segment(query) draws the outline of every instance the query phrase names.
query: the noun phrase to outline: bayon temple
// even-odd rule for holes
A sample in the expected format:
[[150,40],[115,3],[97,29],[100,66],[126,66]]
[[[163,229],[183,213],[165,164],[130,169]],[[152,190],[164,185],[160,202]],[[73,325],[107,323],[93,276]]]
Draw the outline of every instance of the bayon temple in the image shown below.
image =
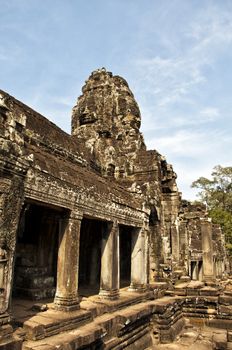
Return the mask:
[[232,289],[223,233],[219,225],[213,225],[203,204],[193,204],[182,199],[176,183],[177,176],[172,167],[157,150],[147,150],[140,128],[141,118],[139,107],[126,81],[104,69],[100,69],[93,72],[83,86],[82,93],[73,109],[71,120],[72,131],[70,136],[40,114],[0,89],[0,305],[0,349],[25,350],[125,349],[129,350],[158,349],[163,344],[173,342],[186,327],[194,326],[219,328],[224,331],[218,335],[224,340],[223,346],[216,349],[232,349]]

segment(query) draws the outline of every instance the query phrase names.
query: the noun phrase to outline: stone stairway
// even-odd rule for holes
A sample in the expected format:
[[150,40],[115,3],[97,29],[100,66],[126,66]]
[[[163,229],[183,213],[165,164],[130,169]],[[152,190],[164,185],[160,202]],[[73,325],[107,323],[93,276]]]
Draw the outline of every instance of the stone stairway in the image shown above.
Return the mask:
[[[21,330],[21,338],[23,341],[22,350],[54,350],[60,347],[64,350],[77,349],[112,349],[116,350],[123,349],[146,349],[152,346],[152,334],[158,334],[159,341],[166,342],[172,341],[181,330],[184,324],[184,320],[182,316],[182,306],[184,302],[183,298],[179,297],[163,297],[159,299],[151,300],[151,293],[126,293],[126,291],[118,301],[104,301],[96,297],[89,298],[81,302],[81,309],[77,311],[68,313],[50,309],[44,312],[40,312],[23,323],[23,327]],[[20,337],[19,330],[16,336]]]
[[[48,304],[48,309],[22,321],[22,328],[16,331],[15,336],[21,339],[22,350],[55,350],[60,349],[64,350],[83,349],[95,350],[105,349],[119,350],[123,349],[130,350],[139,350],[152,349],[154,344],[161,346],[160,349],[165,349],[159,344],[171,344],[186,326],[186,319],[190,320],[191,326],[203,328],[209,326],[223,329],[227,328],[228,345],[229,347],[232,339],[232,330],[231,291],[227,290],[218,295],[219,288],[209,286],[196,282],[191,282],[184,284],[180,284],[170,291],[162,284],[145,293],[131,293],[127,291],[122,291],[118,300],[112,301],[101,299],[97,296],[84,298],[80,304],[80,310],[69,312],[63,312],[52,309],[52,304]],[[214,335],[215,339],[222,337],[225,333],[217,331]],[[191,338],[195,345],[200,343],[193,338]],[[171,345],[167,345],[167,349],[171,349]],[[165,293],[169,295],[163,297]]]

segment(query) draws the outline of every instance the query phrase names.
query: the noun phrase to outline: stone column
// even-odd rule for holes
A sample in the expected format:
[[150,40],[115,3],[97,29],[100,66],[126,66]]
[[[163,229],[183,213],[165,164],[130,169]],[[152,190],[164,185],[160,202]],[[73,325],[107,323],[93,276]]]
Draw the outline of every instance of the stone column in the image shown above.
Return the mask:
[[119,228],[117,222],[107,223],[107,229],[103,232],[102,245],[101,270],[101,274],[100,289],[99,296],[102,298],[109,299],[113,300],[119,298]]
[[21,210],[24,198],[23,195],[23,185],[21,177],[16,177],[13,179],[0,178],[0,221],[1,259],[0,257],[2,274],[3,274],[0,289],[0,314],[4,313],[9,309],[13,283],[13,266],[16,243],[17,236],[17,232]]
[[180,255],[180,259],[179,261],[185,271],[185,272],[188,276],[189,272],[189,247],[188,236],[187,225],[187,221],[183,220],[180,222],[179,229],[179,241]]
[[172,254],[172,260],[175,265],[175,262],[178,266],[179,260],[179,249],[180,251],[179,242],[179,233],[177,224],[173,224],[171,227],[171,236]]
[[11,300],[13,281],[13,265],[15,253],[16,240],[20,214],[24,198],[23,191],[23,181],[24,179],[19,176],[14,176],[14,178],[6,178],[0,177],[0,348],[5,348],[11,347],[10,341],[14,341],[12,337],[13,330],[11,325],[9,324],[10,320],[10,314]]
[[146,287],[147,285],[148,287],[150,278],[149,279],[150,273],[150,261],[149,257],[150,253],[150,248],[149,244],[150,240],[149,232],[150,231],[146,230],[145,241],[145,254],[144,258],[145,260],[145,271],[144,282]]
[[142,228],[137,228],[133,230],[132,235],[132,244],[131,267],[131,283],[129,289],[129,291],[137,291],[141,292],[145,290],[146,288],[147,275],[146,252],[146,246],[147,238],[146,240],[147,232]]
[[57,284],[56,293],[54,301],[54,308],[64,311],[70,311],[79,309],[78,286],[79,255],[80,232],[81,222],[82,217],[76,213],[71,213],[70,217],[62,219],[60,223],[59,242],[58,258],[57,271]]
[[8,283],[7,279],[9,271],[8,258],[8,251],[5,250],[5,241],[0,235],[0,334],[1,332],[1,326],[8,323],[10,319],[8,312],[9,299],[7,296],[7,287],[9,288],[12,283]]
[[156,222],[154,226],[149,226],[149,233],[150,239],[149,250],[150,270],[150,279],[149,277],[150,282],[154,282],[160,277],[161,273],[161,269],[160,264],[163,262],[162,257],[162,240],[161,227],[160,222]]
[[214,268],[213,255],[212,228],[212,224],[210,220],[208,219],[201,219],[201,230],[202,242],[203,262],[203,281],[208,282],[214,282],[215,280]]
[[223,265],[223,260],[220,259],[218,262],[219,264],[219,277],[221,278],[223,275],[223,270],[224,272]]

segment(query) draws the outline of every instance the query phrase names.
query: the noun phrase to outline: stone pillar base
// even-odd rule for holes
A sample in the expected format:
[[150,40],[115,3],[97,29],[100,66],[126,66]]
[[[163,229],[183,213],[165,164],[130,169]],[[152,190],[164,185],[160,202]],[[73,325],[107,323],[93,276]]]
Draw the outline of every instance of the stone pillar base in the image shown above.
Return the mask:
[[108,290],[100,289],[99,296],[102,299],[115,300],[119,299],[119,291],[118,289],[112,290]]
[[72,298],[68,298],[56,296],[54,300],[54,303],[53,308],[57,310],[64,311],[68,311],[66,312],[78,310],[80,309],[79,300],[77,297]]
[[20,339],[16,339],[12,338],[11,340],[3,341],[0,342],[0,348],[6,350],[20,350],[22,349],[22,345],[23,341]]
[[203,279],[203,283],[204,282],[206,286],[215,287],[217,286],[216,279],[214,279],[210,277],[206,278],[208,277],[204,277]]
[[[18,338],[14,338],[13,335],[13,330],[12,326],[8,324],[1,324],[0,329],[0,349],[9,350],[17,350],[21,349],[22,344],[22,340]],[[9,318],[9,315],[0,315],[0,322],[3,322],[4,323],[7,317]],[[4,318],[4,322],[3,320]]]
[[3,342],[5,341],[10,339],[8,338],[11,338],[13,333],[13,329],[11,325],[7,324],[8,325],[4,325],[0,326],[0,345],[3,340]]
[[142,293],[146,291],[147,289],[147,287],[143,284],[136,284],[136,285],[132,283],[128,289],[128,291],[133,292],[137,292]]
[[0,326],[4,325],[9,324],[10,320],[10,315],[6,312],[2,314],[0,314]]

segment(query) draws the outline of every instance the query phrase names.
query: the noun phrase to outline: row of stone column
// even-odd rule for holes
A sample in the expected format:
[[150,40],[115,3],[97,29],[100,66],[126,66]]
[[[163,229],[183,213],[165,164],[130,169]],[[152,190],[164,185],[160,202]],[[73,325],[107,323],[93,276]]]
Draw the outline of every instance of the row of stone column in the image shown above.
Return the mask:
[[[55,308],[66,311],[74,310],[79,308],[78,285],[79,256],[81,223],[82,217],[75,215],[71,215],[68,219],[64,220],[60,223],[60,231],[58,257],[57,272],[57,284],[56,293],[54,301]],[[99,296],[103,298],[112,299],[116,299],[119,297],[120,279],[119,275],[120,269],[119,238],[119,226],[117,222],[109,222],[106,229],[103,233],[101,263],[101,270],[100,289]],[[146,244],[147,242],[146,231],[140,228],[134,228],[132,235],[131,270],[131,278],[130,291],[143,291],[146,286],[147,264]]]
[[[202,280],[206,282],[213,282],[215,279],[215,270],[213,258],[213,248],[212,225],[210,219],[206,218],[201,218],[200,221],[201,233],[202,255],[203,266],[202,275]],[[188,235],[187,230],[187,222],[182,222],[179,227],[172,227],[172,241],[173,259],[178,263],[182,263],[185,267],[188,271],[188,265],[191,261],[191,259],[188,263],[189,255],[189,244],[190,244]],[[180,261],[180,256],[182,256],[182,261]]]

